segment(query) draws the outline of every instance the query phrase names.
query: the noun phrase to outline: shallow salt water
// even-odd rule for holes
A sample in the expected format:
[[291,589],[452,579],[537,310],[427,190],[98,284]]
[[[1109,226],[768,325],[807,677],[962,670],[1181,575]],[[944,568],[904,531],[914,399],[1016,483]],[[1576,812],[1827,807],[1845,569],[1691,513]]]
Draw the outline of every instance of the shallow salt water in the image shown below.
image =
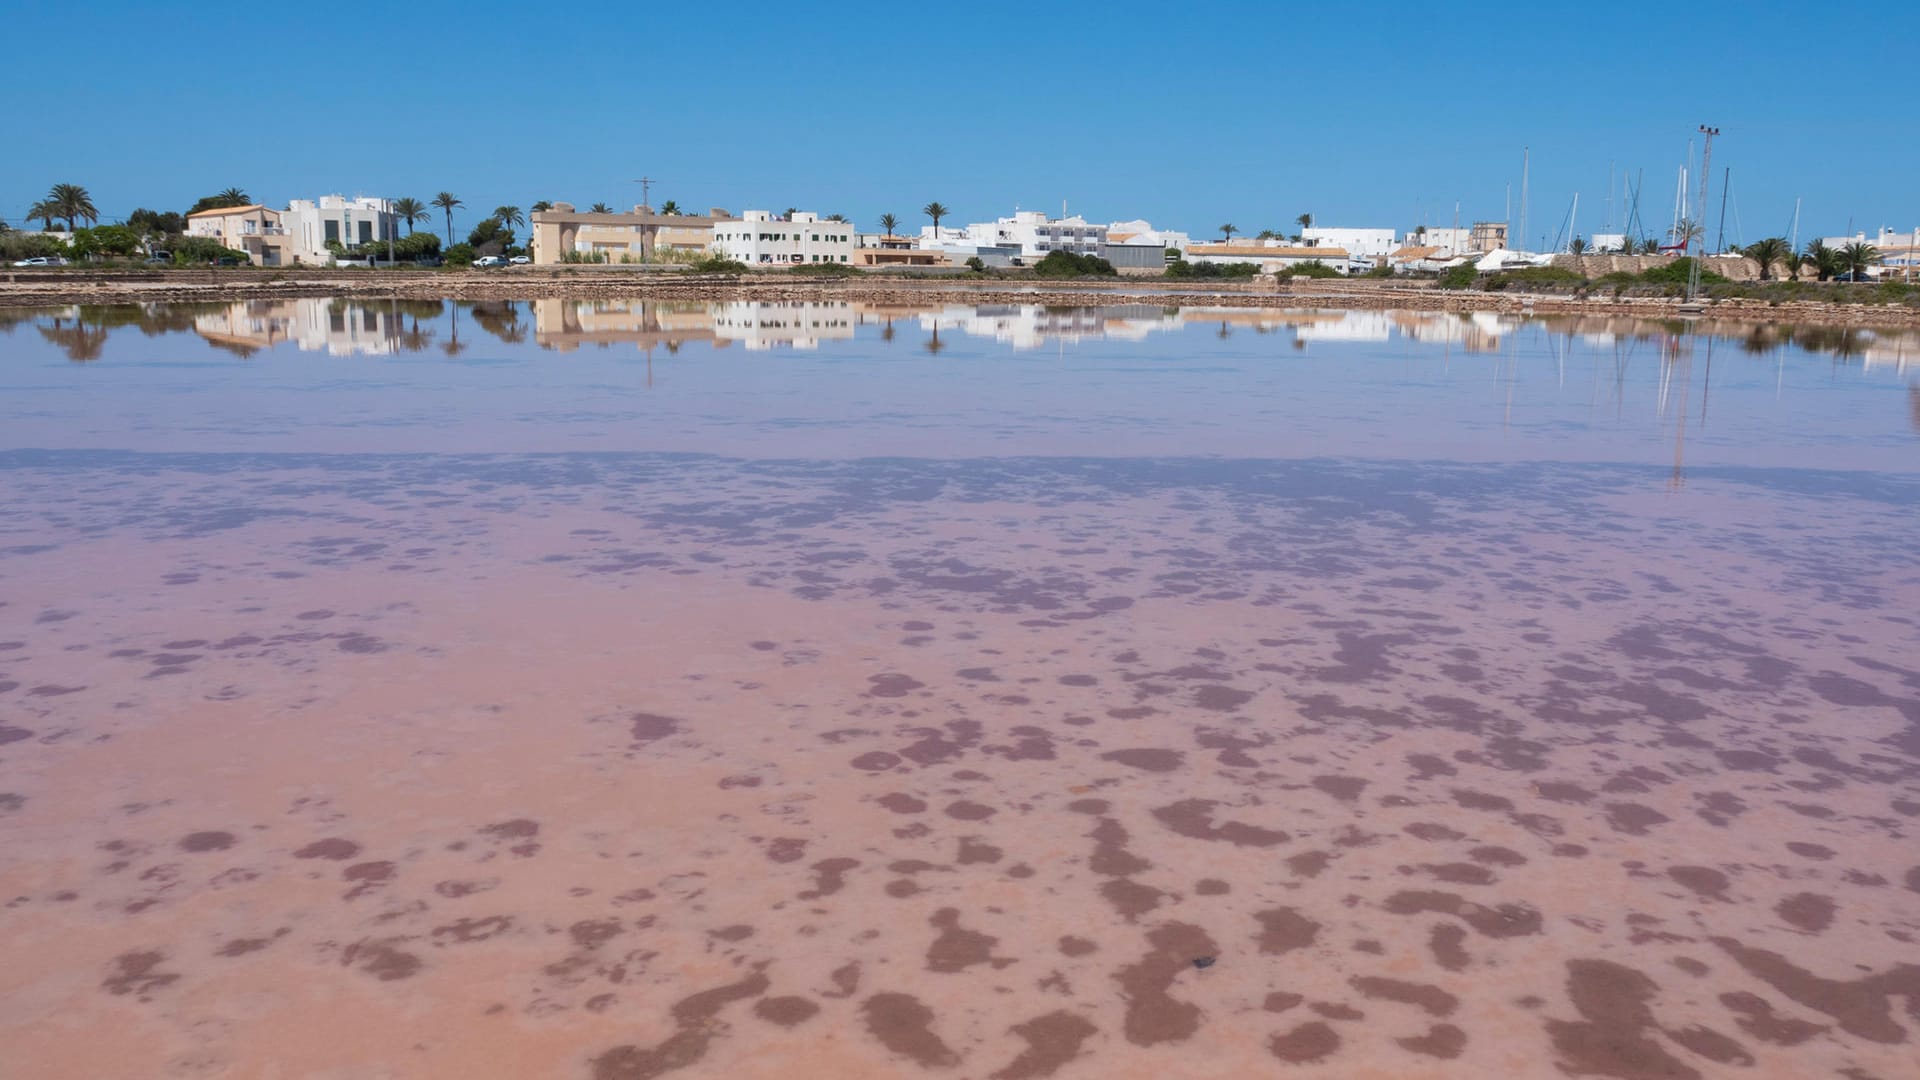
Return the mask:
[[0,1075],[26,1077],[1532,1077],[1906,1077],[1920,1074],[1920,557],[1920,336],[1830,329],[1377,312],[536,301],[532,303],[291,302],[0,312]]

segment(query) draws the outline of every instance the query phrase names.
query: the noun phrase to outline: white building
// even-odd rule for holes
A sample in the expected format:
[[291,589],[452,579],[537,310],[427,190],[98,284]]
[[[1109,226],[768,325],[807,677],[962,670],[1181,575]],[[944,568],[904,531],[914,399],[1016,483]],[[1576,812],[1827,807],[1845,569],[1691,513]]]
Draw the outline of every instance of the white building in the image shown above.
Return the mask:
[[852,304],[845,302],[779,301],[736,301],[714,304],[711,309],[713,335],[719,343],[739,341],[751,352],[781,347],[814,350],[822,340],[847,340],[854,337],[857,315]]
[[1310,247],[1340,248],[1355,259],[1383,259],[1394,251],[1398,245],[1393,228],[1324,228],[1316,226],[1303,229],[1301,235],[1303,243]]
[[296,263],[325,265],[333,261],[334,254],[327,244],[333,242],[349,248],[361,244],[400,238],[399,224],[388,199],[372,197],[349,198],[335,194],[322,196],[317,200],[292,199],[280,216]]
[[[1029,262],[1036,261],[1057,249],[1075,254],[1097,256],[1101,245],[1107,241],[1108,226],[1088,222],[1078,215],[1053,220],[1040,211],[1019,211],[1012,217],[1003,217],[994,222],[968,224],[960,243],[977,248],[1019,247],[1019,257]],[[921,229],[922,246],[946,248],[952,244],[951,234],[960,231],[941,229],[938,236],[930,226]]]
[[712,246],[715,253],[752,265],[796,265],[830,263],[850,264],[855,248],[855,229],[851,223],[825,220],[811,212],[795,212],[789,217],[777,216],[768,211],[748,210],[738,219],[715,221]]
[[1428,226],[1422,231],[1411,231],[1404,237],[1404,247],[1432,247],[1437,249],[1436,257],[1450,257],[1471,251],[1471,229],[1463,227],[1436,227]]
[[1167,248],[1172,248],[1184,254],[1191,245],[1191,235],[1180,231],[1157,229],[1143,218],[1129,221],[1116,221],[1107,225],[1107,242],[1111,244],[1138,244],[1157,245]]

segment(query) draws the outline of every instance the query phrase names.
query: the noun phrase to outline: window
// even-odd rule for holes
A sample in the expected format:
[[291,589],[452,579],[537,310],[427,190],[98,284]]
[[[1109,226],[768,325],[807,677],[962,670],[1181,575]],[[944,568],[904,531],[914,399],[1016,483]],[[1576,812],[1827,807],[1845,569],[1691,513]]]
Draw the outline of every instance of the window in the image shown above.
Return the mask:
[[339,223],[331,220],[323,222],[324,228],[324,240],[329,243],[337,243],[340,239]]
[[359,237],[359,243],[363,244],[368,243],[372,240],[372,222],[368,221],[362,221],[358,223],[359,227],[358,233]]

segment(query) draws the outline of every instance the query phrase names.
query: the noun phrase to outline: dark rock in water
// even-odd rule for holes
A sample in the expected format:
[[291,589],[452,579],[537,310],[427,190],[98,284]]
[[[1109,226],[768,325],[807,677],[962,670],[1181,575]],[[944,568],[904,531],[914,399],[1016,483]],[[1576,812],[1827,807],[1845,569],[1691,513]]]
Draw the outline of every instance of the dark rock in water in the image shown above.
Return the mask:
[[1216,958],[1212,956],[1195,957],[1192,962],[1196,969],[1204,969],[1210,967],[1216,962]]

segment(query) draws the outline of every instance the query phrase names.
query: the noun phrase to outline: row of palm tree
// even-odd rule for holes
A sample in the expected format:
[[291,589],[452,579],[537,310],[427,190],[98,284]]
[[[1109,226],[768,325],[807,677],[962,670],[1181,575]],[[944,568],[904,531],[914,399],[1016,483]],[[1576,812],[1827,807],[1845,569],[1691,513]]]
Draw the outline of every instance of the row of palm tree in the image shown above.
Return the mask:
[[76,184],[58,183],[53,185],[45,198],[34,203],[27,211],[27,218],[42,220],[44,228],[51,230],[54,220],[65,219],[68,231],[74,231],[77,222],[85,221],[90,224],[98,221],[99,214],[86,188]]

